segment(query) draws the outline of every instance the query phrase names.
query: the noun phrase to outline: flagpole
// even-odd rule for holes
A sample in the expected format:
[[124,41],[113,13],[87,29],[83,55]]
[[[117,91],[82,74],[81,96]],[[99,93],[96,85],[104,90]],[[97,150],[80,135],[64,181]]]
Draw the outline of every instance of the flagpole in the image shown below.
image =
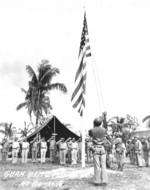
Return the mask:
[[54,140],[56,140],[56,135],[55,137],[56,132],[55,134],[56,130],[56,126],[55,119],[55,115],[54,118]]
[[84,121],[84,117],[82,117],[82,151],[81,154],[82,152],[81,159],[82,157],[81,165],[82,163],[82,168],[86,167],[85,166],[85,128]]

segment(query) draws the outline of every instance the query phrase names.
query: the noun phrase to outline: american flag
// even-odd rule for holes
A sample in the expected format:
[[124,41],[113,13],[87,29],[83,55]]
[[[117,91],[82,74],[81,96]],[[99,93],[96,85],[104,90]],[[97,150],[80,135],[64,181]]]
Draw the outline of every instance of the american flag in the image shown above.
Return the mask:
[[90,46],[89,43],[88,30],[87,26],[86,13],[84,13],[84,17],[82,33],[81,38],[80,46],[79,51],[79,55],[78,60],[79,58],[79,63],[80,63],[75,76],[75,88],[72,95],[71,100],[73,104],[73,107],[76,108],[80,115],[81,117],[83,114],[83,110],[85,107],[85,102],[86,84],[86,74],[87,76],[86,70],[86,66],[87,58],[91,56]]

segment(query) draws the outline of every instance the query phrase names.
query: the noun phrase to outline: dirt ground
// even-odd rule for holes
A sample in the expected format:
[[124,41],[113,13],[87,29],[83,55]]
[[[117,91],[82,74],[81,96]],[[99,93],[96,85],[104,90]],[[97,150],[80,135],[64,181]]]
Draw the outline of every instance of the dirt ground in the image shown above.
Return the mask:
[[63,167],[58,165],[53,165],[49,163],[43,164],[37,163],[37,164],[29,162],[28,164],[19,164],[13,165],[10,163],[0,164],[0,190],[83,190],[102,190],[100,189],[107,190],[150,190],[150,168],[145,167],[141,168],[138,168],[129,164],[126,164],[123,172],[112,170],[107,170],[108,174],[109,182],[106,187],[95,186],[92,182],[93,174],[93,168],[92,164],[87,164],[85,168],[81,168],[81,165],[73,166],[68,165]]

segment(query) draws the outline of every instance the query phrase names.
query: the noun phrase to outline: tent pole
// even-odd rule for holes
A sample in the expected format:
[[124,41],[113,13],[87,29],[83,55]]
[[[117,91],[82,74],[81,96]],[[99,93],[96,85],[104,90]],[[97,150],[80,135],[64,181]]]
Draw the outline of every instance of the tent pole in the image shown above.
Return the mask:
[[[56,129],[55,126],[56,128],[55,123],[55,116],[54,119],[54,139],[55,137],[55,133]],[[56,139],[55,138],[55,140],[56,140]]]

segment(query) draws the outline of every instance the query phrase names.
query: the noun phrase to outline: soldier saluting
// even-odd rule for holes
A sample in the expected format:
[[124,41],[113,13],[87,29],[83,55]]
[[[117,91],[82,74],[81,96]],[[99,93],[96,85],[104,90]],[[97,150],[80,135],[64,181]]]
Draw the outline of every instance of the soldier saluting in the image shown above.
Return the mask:
[[94,183],[95,185],[99,185],[106,186],[107,184],[107,180],[106,163],[106,154],[104,146],[105,137],[106,133],[106,129],[102,127],[101,126],[103,118],[101,117],[97,117],[99,118],[94,119],[93,126],[94,124],[94,128],[90,130],[89,131],[89,136],[92,137],[93,145],[92,143],[91,149],[93,152],[94,171]]

